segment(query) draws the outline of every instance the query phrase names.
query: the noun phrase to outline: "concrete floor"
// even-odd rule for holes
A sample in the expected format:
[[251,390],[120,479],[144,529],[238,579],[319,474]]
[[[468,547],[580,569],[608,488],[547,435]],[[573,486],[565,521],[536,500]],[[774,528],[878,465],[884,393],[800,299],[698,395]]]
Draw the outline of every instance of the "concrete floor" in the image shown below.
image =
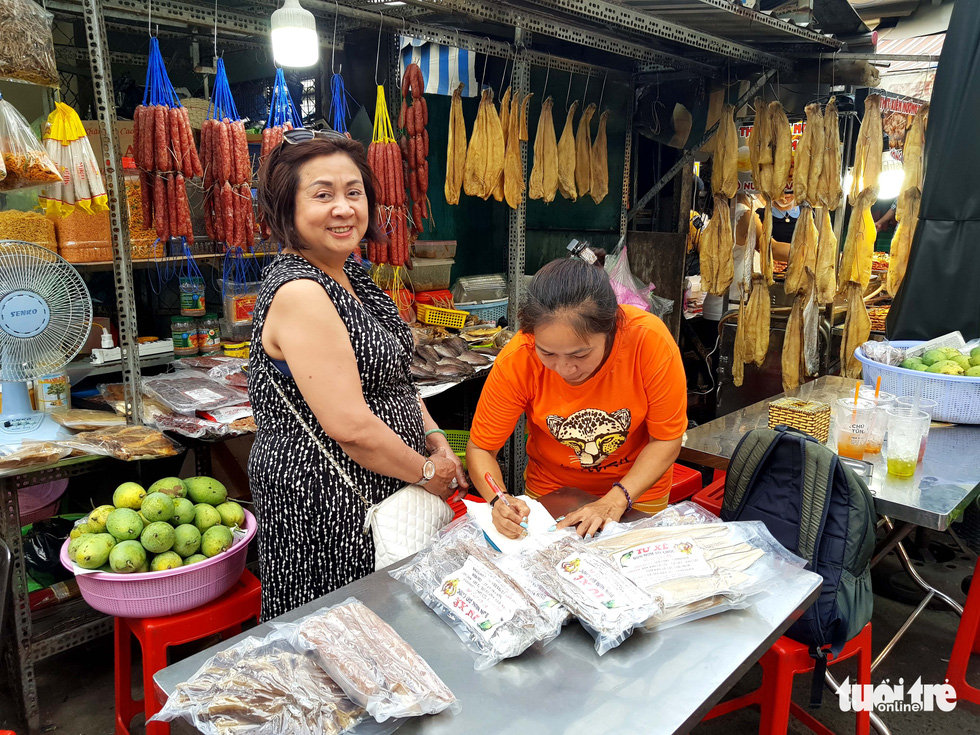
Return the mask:
[[[44,662],[36,668],[44,732],[72,735],[108,735],[114,731],[114,683],[112,638],[107,637]],[[920,675],[924,684],[942,684],[959,617],[944,608],[927,608],[887,659],[873,674],[872,681],[877,684],[888,678],[892,683],[903,677],[908,686]],[[946,734],[980,735],[980,707],[962,702],[950,713],[884,713],[881,717],[895,735]],[[901,580],[897,559],[892,554],[875,568],[874,652],[879,652],[912,610],[911,604],[890,599],[901,594],[890,590],[889,579]],[[925,564],[920,571],[929,582],[961,602],[966,598],[961,588],[964,578],[972,572],[974,556],[953,553],[943,542],[948,537],[937,537],[938,544],[927,544],[944,563]],[[759,720],[758,710],[746,709],[698,726],[694,735],[723,735],[757,732]],[[836,698],[826,691],[823,708],[814,714],[836,733],[853,732],[853,714],[840,712]],[[25,731],[18,720],[7,683],[0,687],[0,729],[13,728],[19,735]],[[732,689],[731,696],[751,691],[758,685],[761,671],[757,665]],[[793,700],[805,708],[809,696],[810,676],[798,676]],[[855,665],[849,661],[830,667],[838,680],[855,675]],[[180,721],[171,728],[174,735],[187,735],[196,731]],[[980,656],[972,657],[973,683],[980,682]],[[810,732],[791,719],[788,732],[794,735]],[[134,723],[132,735],[141,735],[145,728]],[[139,670],[139,661],[134,661],[134,672]]]

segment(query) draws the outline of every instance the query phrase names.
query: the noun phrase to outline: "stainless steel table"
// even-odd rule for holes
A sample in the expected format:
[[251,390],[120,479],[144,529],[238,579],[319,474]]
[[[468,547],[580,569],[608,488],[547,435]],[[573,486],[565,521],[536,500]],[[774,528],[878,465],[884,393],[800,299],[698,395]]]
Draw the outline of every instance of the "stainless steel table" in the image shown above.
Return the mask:
[[[543,650],[536,647],[483,672],[473,670],[473,657],[454,633],[408,587],[393,580],[385,571],[376,573],[282,616],[278,621],[290,621],[354,595],[387,621],[423,656],[462,701],[462,713],[409,719],[398,733],[575,733],[640,733],[649,734],[688,732],[817,597],[821,577],[802,570],[746,609],[726,612],[657,633],[637,634],[600,658],[595,652],[592,638],[576,623],[568,624],[559,637]],[[156,688],[169,696],[178,683],[188,680],[211,656],[248,635],[264,636],[271,628],[268,623],[156,673]]]
[[[930,430],[925,454],[912,478],[899,478],[888,474],[885,459],[887,451],[865,457],[873,466],[873,474],[868,486],[874,496],[875,507],[888,533],[877,549],[872,564],[876,563],[890,551],[895,550],[907,574],[925,594],[923,600],[872,664],[876,668],[913,622],[935,596],[962,616],[962,608],[956,601],[926,583],[914,568],[902,543],[903,539],[917,527],[946,531],[963,510],[980,495],[980,426],[933,424]],[[768,403],[784,395],[833,404],[837,398],[853,396],[857,381],[836,376],[823,376],[793,391],[769,398],[687,431],[679,458],[717,469],[726,469],[737,444],[745,432],[768,425]],[[827,446],[836,451],[834,419]]]

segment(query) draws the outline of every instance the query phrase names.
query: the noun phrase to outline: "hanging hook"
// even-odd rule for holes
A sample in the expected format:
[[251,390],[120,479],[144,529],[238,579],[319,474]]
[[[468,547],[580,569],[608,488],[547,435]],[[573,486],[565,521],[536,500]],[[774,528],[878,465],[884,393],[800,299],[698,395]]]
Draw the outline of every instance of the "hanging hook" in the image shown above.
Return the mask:
[[603,80],[603,82],[600,93],[599,103],[597,109],[601,115],[602,109],[602,102],[604,94],[604,90],[608,76],[608,70],[606,70]]
[[574,74],[573,72],[569,72],[569,80],[568,89],[566,95],[566,113],[569,109],[569,105],[570,91]]
[[[378,74],[380,63],[380,51],[382,31],[383,31],[384,19],[383,13],[379,12],[380,17],[381,15],[381,21],[379,25],[379,30],[377,50],[376,60],[375,79],[376,86],[383,86],[378,80]],[[387,75],[385,81],[387,83]]]
[[333,74],[339,74],[342,70],[342,63],[339,71],[335,66],[336,39],[339,16],[339,4],[338,0],[335,0],[335,4],[336,8],[335,13],[335,20],[333,30],[333,35],[331,51],[331,69]]
[[[481,94],[485,84],[485,77],[489,60],[489,54],[487,54],[485,58],[485,63],[483,73],[481,77]],[[487,37],[485,37],[489,44],[490,39]]]
[[217,44],[218,20],[218,4],[217,0],[215,0],[214,9],[214,32],[213,36],[214,42],[214,56],[218,57]]
[[542,93],[542,100],[546,98],[547,94],[547,89],[550,73],[550,55],[547,59],[546,74],[546,78],[544,83],[544,87]]
[[581,107],[583,111],[586,105],[588,89],[591,77],[591,70],[586,73],[586,82],[582,100],[582,104]]
[[152,0],[148,0],[147,4],[148,10],[148,35],[152,38]]
[[504,62],[501,80],[498,94],[502,97],[504,90],[504,81],[506,77],[506,73],[509,59],[511,55],[510,50],[510,45],[508,42],[508,54],[504,58]]

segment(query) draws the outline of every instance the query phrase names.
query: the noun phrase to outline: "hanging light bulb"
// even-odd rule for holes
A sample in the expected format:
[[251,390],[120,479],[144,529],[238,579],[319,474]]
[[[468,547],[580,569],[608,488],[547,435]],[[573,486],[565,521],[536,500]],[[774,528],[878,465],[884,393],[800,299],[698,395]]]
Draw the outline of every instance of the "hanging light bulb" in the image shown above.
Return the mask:
[[298,0],[285,0],[283,6],[273,13],[271,19],[271,34],[274,60],[282,67],[310,67],[319,61],[319,42],[316,30],[315,18],[311,12],[302,8]]

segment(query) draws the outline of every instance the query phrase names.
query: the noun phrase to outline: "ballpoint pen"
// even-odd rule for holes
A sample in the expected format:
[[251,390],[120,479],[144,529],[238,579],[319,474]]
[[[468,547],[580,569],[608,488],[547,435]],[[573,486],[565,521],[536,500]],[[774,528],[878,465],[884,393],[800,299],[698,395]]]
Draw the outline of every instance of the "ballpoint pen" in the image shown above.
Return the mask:
[[[488,471],[485,475],[485,480],[496,495],[507,507],[512,507],[502,491],[491,474]],[[526,535],[528,532],[527,519],[525,517],[520,524]]]

